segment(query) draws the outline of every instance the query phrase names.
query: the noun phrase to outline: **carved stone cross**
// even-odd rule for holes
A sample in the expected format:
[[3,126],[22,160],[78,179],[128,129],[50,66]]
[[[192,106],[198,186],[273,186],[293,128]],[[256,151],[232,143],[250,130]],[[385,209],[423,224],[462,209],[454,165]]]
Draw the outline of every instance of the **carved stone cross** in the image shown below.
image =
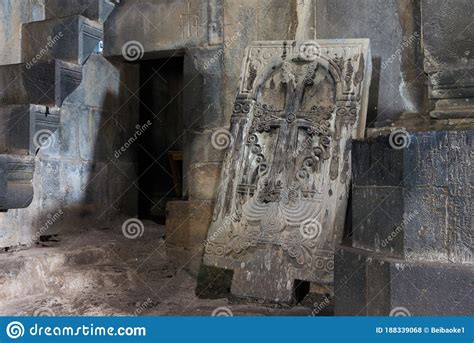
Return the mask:
[[219,192],[205,250],[204,262],[208,265],[234,270],[232,293],[238,295],[290,302],[294,299],[296,281],[311,281],[323,284],[332,283],[334,263],[334,246],[342,234],[350,173],[350,145],[352,137],[363,131],[370,77],[370,56],[368,39],[343,40],[327,40],[304,42],[289,41],[257,42],[248,47],[242,70],[241,83],[231,119],[231,132],[233,139],[224,161]]

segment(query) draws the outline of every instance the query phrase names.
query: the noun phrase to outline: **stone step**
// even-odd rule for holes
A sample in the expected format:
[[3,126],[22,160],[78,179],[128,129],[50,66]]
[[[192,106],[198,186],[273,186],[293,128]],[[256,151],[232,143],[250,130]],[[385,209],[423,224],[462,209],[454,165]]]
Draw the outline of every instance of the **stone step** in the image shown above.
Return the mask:
[[[5,211],[9,209],[24,208],[30,204],[33,198],[33,189],[32,182],[35,165],[33,156],[21,155],[12,155],[0,154],[0,211]],[[1,230],[0,234],[4,234]]]
[[474,314],[474,300],[471,295],[474,284],[474,271],[472,264],[440,263],[421,261],[408,261],[391,258],[363,250],[341,246],[335,253],[335,292],[336,300],[335,315],[352,316],[368,315],[375,316],[411,316],[469,316]]
[[61,106],[65,98],[70,94],[78,87],[82,80],[82,67],[75,64],[65,62],[58,60],[49,60],[51,61],[35,63],[30,65],[25,63],[0,66],[0,104],[4,105],[33,104],[49,106]]
[[76,15],[81,15],[91,20],[98,21],[102,23],[104,22],[113,10],[117,1],[103,0],[44,0],[45,12],[45,19],[53,19]]
[[103,33],[101,24],[78,15],[62,18],[58,18],[41,21],[32,22],[24,24],[22,28],[22,61],[28,65],[33,65],[41,61],[47,61],[51,59],[56,59],[80,65],[84,64],[90,55],[97,47],[102,38]]
[[50,143],[49,138],[57,129],[59,125],[60,112],[58,107],[49,107],[42,105],[25,104],[27,105],[12,105],[0,106],[0,153],[5,154],[25,154],[35,155],[41,146]]

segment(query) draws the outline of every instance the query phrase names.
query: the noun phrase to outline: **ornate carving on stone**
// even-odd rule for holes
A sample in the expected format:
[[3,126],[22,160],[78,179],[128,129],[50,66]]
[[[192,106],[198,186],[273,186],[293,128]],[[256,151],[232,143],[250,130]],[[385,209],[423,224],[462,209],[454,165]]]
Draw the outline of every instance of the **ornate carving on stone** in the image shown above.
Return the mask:
[[[347,197],[350,137],[357,135],[358,125],[365,125],[366,98],[370,79],[370,66],[360,61],[370,61],[368,40],[357,39],[341,41],[326,40],[305,42],[287,41],[253,43],[248,47],[242,70],[241,84],[231,119],[231,132],[234,138],[225,158],[214,216],[208,235],[213,238],[206,246],[204,260],[207,265],[235,269],[232,291],[236,295],[262,297],[274,300],[291,300],[294,280],[302,280],[331,283],[333,270],[333,251],[336,237],[342,229],[336,217],[341,211],[340,199]],[[266,288],[264,295],[254,288]]]

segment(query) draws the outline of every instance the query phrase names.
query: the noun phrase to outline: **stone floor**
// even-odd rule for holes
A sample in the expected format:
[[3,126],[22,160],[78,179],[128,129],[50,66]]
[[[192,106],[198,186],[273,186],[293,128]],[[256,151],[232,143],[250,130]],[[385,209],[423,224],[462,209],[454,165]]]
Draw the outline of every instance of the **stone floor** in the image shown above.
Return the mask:
[[[167,256],[164,241],[164,227],[146,220],[144,235],[136,239],[128,239],[122,235],[120,225],[107,229],[90,229],[65,237],[53,237],[27,250],[4,252],[0,254],[0,315],[145,315],[149,316],[160,315],[216,315],[311,315],[315,301],[314,295],[308,295],[301,304],[294,306],[264,303],[234,298],[227,293],[209,298],[205,288],[197,287],[197,281],[185,270],[177,266]],[[318,315],[331,315],[329,305]]]

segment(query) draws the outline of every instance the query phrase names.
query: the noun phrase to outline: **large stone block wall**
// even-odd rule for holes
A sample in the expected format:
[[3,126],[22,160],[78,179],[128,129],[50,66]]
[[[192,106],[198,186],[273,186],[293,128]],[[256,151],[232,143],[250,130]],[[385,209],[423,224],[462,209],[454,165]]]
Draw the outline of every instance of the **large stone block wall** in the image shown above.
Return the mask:
[[79,87],[66,98],[60,110],[60,126],[51,139],[51,143],[41,148],[36,156],[36,165],[33,182],[35,192],[31,205],[25,209],[14,209],[0,214],[0,247],[34,244],[40,235],[64,233],[83,228],[86,224],[90,227],[106,227],[119,213],[130,216],[136,214],[137,198],[137,189],[129,186],[136,177],[136,159],[133,145],[116,160],[113,155],[134,134],[138,120],[138,100],[132,95],[138,87],[138,70],[135,66],[118,62],[113,63],[94,53],[83,67],[83,78]]
[[316,0],[316,34],[318,38],[369,38],[371,42],[371,49],[373,61],[373,75],[369,105],[367,126],[385,126],[399,117],[401,113],[424,113],[427,109],[427,98],[426,78],[423,71],[423,60],[421,44],[421,31],[420,6],[419,2],[411,0],[401,0],[379,1],[367,0],[355,1],[333,0]]

